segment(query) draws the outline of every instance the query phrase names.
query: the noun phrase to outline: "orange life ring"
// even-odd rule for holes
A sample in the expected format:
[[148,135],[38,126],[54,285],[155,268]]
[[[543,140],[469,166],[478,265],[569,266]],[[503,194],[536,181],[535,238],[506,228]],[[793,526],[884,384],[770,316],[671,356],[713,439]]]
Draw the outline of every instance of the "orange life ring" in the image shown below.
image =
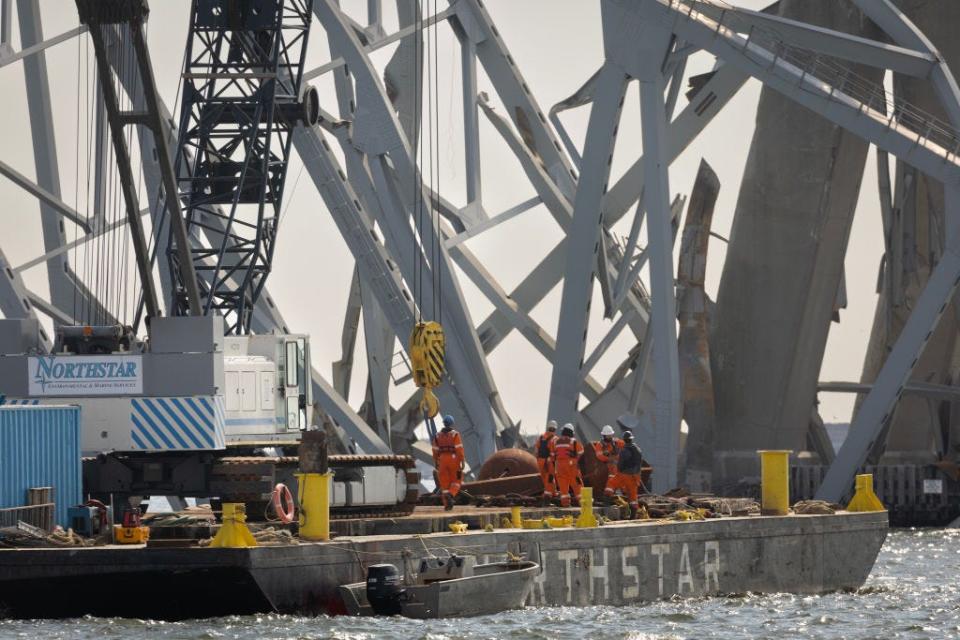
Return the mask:
[[279,518],[281,522],[288,524],[293,522],[295,514],[295,507],[292,495],[288,487],[282,483],[278,483],[275,487],[272,493],[272,502],[274,511]]

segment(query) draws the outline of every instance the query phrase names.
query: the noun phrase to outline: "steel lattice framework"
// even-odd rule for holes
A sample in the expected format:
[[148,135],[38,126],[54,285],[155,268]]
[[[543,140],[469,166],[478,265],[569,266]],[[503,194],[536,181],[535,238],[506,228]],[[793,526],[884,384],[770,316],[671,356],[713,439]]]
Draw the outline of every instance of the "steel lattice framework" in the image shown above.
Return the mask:
[[[292,141],[292,130],[300,118],[302,79],[311,18],[311,0],[228,2],[194,0],[191,13],[180,117],[176,168],[188,232],[198,235],[198,229],[215,230],[221,238],[208,246],[194,245],[190,253],[202,288],[203,313],[217,312],[227,318],[228,332],[248,333],[254,305],[270,271]],[[167,251],[174,283],[173,312],[182,315],[190,313],[176,249],[173,245]]]
[[[413,435],[416,398],[390,399],[395,338],[403,344],[421,308],[441,307],[447,338],[448,377],[438,394],[445,409],[457,415],[471,465],[476,466],[508,438],[511,422],[486,359],[516,329],[551,365],[549,417],[577,422],[583,436],[593,438],[605,422],[634,427],[656,468],[655,490],[676,485],[682,398],[673,249],[685,200],[670,197],[669,167],[751,77],[825,119],[945,185],[944,251],[866,398],[820,492],[824,498],[839,499],[887,423],[922,350],[960,279],[960,91],[946,63],[925,36],[888,0],[851,0],[894,44],[864,38],[710,0],[602,0],[604,64],[573,96],[545,112],[537,102],[481,0],[450,0],[446,8],[426,17],[416,0],[397,0],[398,30],[386,34],[380,0],[369,1],[366,25],[346,14],[335,0],[262,2],[194,1],[179,131],[167,131],[171,144],[178,140],[181,195],[207,311],[223,313],[234,331],[265,332],[290,329],[266,287],[290,147],[294,147],[356,263],[343,334],[344,357],[335,365],[333,383],[313,371],[314,396],[345,436],[369,452],[382,452]],[[0,67],[23,59],[37,167],[35,182],[0,161],[0,173],[41,200],[45,253],[16,268],[0,253],[0,309],[7,317],[36,317],[37,309],[61,323],[73,322],[67,299],[92,295],[69,268],[69,250],[104,233],[60,198],[44,49],[83,33],[81,27],[44,41],[38,0],[17,1],[23,49],[12,51],[12,0],[2,0]],[[417,159],[423,33],[445,24],[451,28],[460,46],[467,203],[452,203],[425,185]],[[564,237],[511,291],[505,289],[467,245],[468,240],[542,204]],[[483,202],[479,123],[481,113],[515,155],[535,196],[489,216]],[[850,70],[853,63],[929,81],[948,116],[942,123]],[[644,153],[618,178],[610,170],[628,87],[639,84]],[[320,109],[319,126],[295,125],[287,110],[299,104],[303,83],[329,73],[333,78],[330,113]],[[345,402],[360,321],[365,333],[369,391],[364,419]],[[329,62],[307,72],[302,68],[311,15],[330,46]],[[557,336],[551,335],[530,313],[558,284],[563,289]],[[495,308],[487,318],[475,323],[461,290],[456,269],[468,278]],[[578,147],[564,129],[558,114],[587,104],[591,112],[584,145]],[[684,105],[679,95],[689,56],[706,53],[717,61],[711,73],[698,77]],[[587,342],[590,302],[598,283],[609,325],[589,352]],[[152,135],[138,139],[148,193],[162,191]],[[51,298],[45,301],[26,288],[19,272],[48,262]],[[166,207],[153,198],[148,204],[158,253],[176,257],[162,221]],[[445,292],[441,301],[429,290],[416,302],[410,287],[420,269]],[[606,385],[594,378],[593,367],[606,356],[621,363]],[[417,228],[411,222],[416,203],[432,203],[439,215]],[[60,225],[63,217],[77,224],[86,236],[69,245]],[[181,307],[181,285],[161,276],[165,297]],[[370,54],[399,42],[385,68],[376,67]],[[625,355],[608,353],[618,337],[629,334],[632,347]],[[478,93],[478,67],[484,71],[496,95]],[[610,229],[621,220],[631,220],[629,235],[619,240]],[[429,460],[428,448],[416,442],[413,452]],[[143,100],[134,87],[126,87],[135,106]],[[277,13],[252,10],[282,5]]]

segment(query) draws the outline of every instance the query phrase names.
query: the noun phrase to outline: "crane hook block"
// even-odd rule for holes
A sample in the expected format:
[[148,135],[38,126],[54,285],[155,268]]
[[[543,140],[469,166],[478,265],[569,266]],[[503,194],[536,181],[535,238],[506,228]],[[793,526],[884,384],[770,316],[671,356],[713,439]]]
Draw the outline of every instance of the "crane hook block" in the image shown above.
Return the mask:
[[430,388],[425,388],[419,405],[419,409],[428,419],[436,417],[439,413],[440,406],[439,404],[439,400],[433,393]]
[[444,371],[445,345],[445,339],[442,327],[439,323],[432,321],[428,322],[417,322],[411,334],[409,348],[414,381],[417,386],[429,389],[435,388],[441,384]]

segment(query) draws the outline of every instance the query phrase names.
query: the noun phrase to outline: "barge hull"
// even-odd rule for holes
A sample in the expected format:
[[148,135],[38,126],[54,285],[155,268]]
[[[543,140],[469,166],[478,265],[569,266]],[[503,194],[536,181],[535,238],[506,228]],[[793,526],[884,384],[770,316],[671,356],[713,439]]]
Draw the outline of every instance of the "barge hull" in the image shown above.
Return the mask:
[[299,614],[346,613],[337,586],[364,580],[367,565],[386,561],[402,566],[402,554],[455,553],[477,555],[479,563],[501,561],[506,550],[523,553],[543,567],[527,604],[552,606],[559,605],[623,604],[667,598],[754,592],[818,593],[861,588],[869,574],[888,530],[886,512],[806,516],[725,518],[703,522],[625,523],[590,529],[515,530],[419,536],[387,535],[344,538],[330,542],[246,549],[155,549],[107,548],[0,550],[0,609],[8,617],[134,616],[169,620],[274,611]]

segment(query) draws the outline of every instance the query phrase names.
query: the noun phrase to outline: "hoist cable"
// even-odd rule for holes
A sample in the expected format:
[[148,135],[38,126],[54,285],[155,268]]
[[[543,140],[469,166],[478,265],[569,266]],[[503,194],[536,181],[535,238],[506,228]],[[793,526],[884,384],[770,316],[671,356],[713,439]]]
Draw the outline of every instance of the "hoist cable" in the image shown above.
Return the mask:
[[[111,232],[112,258],[112,271],[113,269],[111,300],[114,305],[113,314],[117,322],[121,322],[120,295],[121,291],[120,280],[122,273],[120,266],[121,247],[120,242],[122,235],[117,228]],[[121,111],[130,111],[130,106],[129,96],[123,87],[130,86],[132,59],[132,52],[126,41],[122,43],[123,59],[125,67],[122,71],[122,76],[118,82],[120,94]],[[125,126],[122,131],[124,143],[127,149],[131,149],[129,135],[130,127]],[[128,40],[130,27],[121,27],[121,33],[125,34]],[[127,211],[127,215],[135,215],[135,211]],[[128,151],[128,155],[132,156],[132,151]],[[131,156],[131,170],[133,165]],[[121,216],[118,216],[118,223]],[[127,202],[124,197],[123,202]]]
[[414,59],[415,71],[414,112],[416,120],[417,144],[413,162],[412,180],[414,217],[414,248],[415,265],[414,280],[417,322],[422,321],[422,299],[423,295],[422,282],[423,260],[421,239],[422,221],[422,185],[420,181],[420,171],[423,156],[422,103],[423,21],[423,8],[418,1],[416,5],[415,30],[415,54]]
[[[436,221],[433,229],[434,235],[435,253],[433,261],[436,278],[436,284],[433,293],[435,301],[435,318],[438,323],[442,323],[442,298],[441,259],[440,206],[441,191],[440,178],[440,140],[439,131],[440,127],[439,108],[439,26],[434,22],[434,102],[436,110],[435,119],[435,131],[433,135],[436,142],[436,187],[435,196],[436,202],[435,211]],[[434,7],[433,14],[437,15],[438,11],[437,0],[434,0]]]
[[[85,201],[86,219],[89,226],[90,218],[90,199],[91,161],[90,157],[91,145],[91,140],[93,133],[94,119],[91,115],[91,80],[89,55],[90,39],[89,34],[86,40],[84,72],[85,78],[84,86],[85,92],[85,104],[87,117],[85,154],[86,176],[86,188]],[[93,250],[96,240],[96,236],[84,245],[84,273],[85,293],[83,302],[85,322],[90,323],[92,312],[92,291],[90,285],[92,278],[92,258]]]
[[[435,137],[434,122],[434,94],[433,71],[434,57],[432,37],[433,31],[426,27],[426,34],[427,80],[426,84],[427,104],[427,120],[430,137],[427,155],[427,162],[429,170],[429,176],[428,180],[430,199],[428,203],[428,208],[429,225],[433,227],[433,204],[434,174],[434,141]],[[430,263],[430,300],[432,304],[432,317],[436,319],[436,299],[434,287],[434,276],[436,269],[434,258],[433,228],[431,229],[429,246],[424,246],[424,252],[429,255]],[[425,0],[426,10],[428,17],[430,14],[430,0]]]
[[[81,102],[80,98],[81,92],[81,48],[82,36],[77,35],[77,56],[76,83],[76,102],[75,109],[76,113],[75,134],[75,185],[74,210],[79,213],[81,209],[79,205],[80,161],[80,129],[81,125],[80,112]],[[75,269],[73,275],[73,302],[72,315],[74,322],[78,322],[78,300],[79,276]],[[77,248],[78,232],[78,225],[74,222],[73,229],[74,233],[73,246]],[[74,263],[80,253],[74,249]]]

